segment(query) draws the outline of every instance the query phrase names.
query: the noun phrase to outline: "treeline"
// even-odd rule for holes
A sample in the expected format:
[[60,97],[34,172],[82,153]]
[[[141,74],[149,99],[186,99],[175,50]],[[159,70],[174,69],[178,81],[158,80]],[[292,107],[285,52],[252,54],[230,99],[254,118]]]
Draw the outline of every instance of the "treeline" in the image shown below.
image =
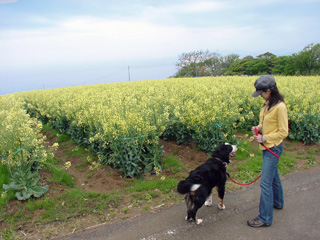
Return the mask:
[[226,56],[223,56],[217,53],[212,53],[208,51],[197,51],[181,54],[176,65],[179,70],[173,77],[192,77],[207,76],[230,75],[261,75],[265,74],[286,75],[320,75],[320,43],[314,45],[313,43],[303,48],[300,52],[287,56],[277,56],[269,52],[259,55],[255,57],[247,56],[241,59],[238,54],[230,54]]

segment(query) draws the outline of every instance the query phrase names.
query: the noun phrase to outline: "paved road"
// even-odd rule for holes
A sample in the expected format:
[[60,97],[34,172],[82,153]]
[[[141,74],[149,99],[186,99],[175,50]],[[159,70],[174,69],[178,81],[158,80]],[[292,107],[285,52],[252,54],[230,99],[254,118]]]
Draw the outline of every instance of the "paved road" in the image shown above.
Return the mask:
[[[201,208],[198,213],[199,217],[205,221],[202,225],[186,222],[184,218],[186,214],[186,206],[182,204],[175,205],[169,209],[154,213],[146,214],[133,218],[83,231],[59,239],[62,240],[80,240],[85,239],[100,240],[104,239],[117,240],[133,240],[194,239],[257,240],[289,240],[320,239],[320,168],[316,168],[311,170],[288,174],[282,178],[285,197],[285,207],[281,210],[274,210],[274,220],[273,225],[268,228],[260,228],[256,229],[247,226],[246,221],[257,216],[260,191],[259,183],[257,183],[231,193],[226,193],[225,198],[226,210],[220,210],[215,206]],[[216,196],[213,200],[217,203]]]

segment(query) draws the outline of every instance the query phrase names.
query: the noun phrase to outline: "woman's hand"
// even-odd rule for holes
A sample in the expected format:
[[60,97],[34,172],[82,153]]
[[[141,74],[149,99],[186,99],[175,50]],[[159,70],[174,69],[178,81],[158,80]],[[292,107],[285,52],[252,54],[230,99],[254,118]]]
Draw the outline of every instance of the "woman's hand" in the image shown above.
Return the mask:
[[251,130],[254,137],[255,135],[256,137],[258,128],[257,126],[253,126]]
[[259,143],[263,143],[263,138],[261,134],[257,134],[259,135],[254,135],[254,137],[255,141]]

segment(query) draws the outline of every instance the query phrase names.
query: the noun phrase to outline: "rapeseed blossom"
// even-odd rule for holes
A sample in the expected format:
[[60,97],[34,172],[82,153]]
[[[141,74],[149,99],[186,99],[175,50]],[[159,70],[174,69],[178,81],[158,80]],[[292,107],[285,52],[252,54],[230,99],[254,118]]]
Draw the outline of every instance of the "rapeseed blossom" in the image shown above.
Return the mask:
[[[16,117],[25,115],[24,106],[37,117],[46,118],[49,123],[58,125],[73,130],[77,129],[85,132],[88,144],[100,143],[105,150],[109,151],[114,142],[135,140],[148,146],[154,144],[163,133],[170,127],[178,123],[189,131],[201,136],[212,135],[218,137],[212,141],[228,141],[234,138],[233,129],[241,128],[248,129],[256,123],[263,99],[252,99],[251,94],[254,90],[253,83],[257,77],[237,77],[231,77],[216,77],[169,79],[120,83],[100,84],[94,85],[33,91],[20,93],[0,97],[1,101],[7,101],[9,104],[1,104],[0,111],[1,129],[5,129],[8,138],[17,133],[21,139],[13,141],[14,150],[2,150],[8,153],[7,161],[16,164],[14,154],[28,138],[29,130],[25,131],[15,127],[20,124],[34,128],[38,132],[42,126],[40,122],[33,119]],[[279,90],[284,95],[290,121],[296,122],[303,121],[304,114],[319,115],[320,111],[320,100],[318,96],[320,83],[320,76],[297,77],[289,76],[275,76]],[[43,145],[45,139],[36,133],[29,142],[34,146]],[[43,158],[47,156],[44,150],[40,146],[38,155]],[[100,161],[104,160],[105,156],[99,156]]]

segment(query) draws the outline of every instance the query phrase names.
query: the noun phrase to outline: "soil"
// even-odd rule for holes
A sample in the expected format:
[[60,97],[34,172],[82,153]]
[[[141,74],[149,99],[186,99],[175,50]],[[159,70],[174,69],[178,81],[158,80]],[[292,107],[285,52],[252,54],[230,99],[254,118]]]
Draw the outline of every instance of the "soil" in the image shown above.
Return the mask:
[[[128,186],[128,182],[119,171],[106,167],[100,167],[93,171],[89,171],[89,165],[84,157],[69,156],[68,153],[77,146],[70,144],[60,144],[55,156],[62,161],[59,164],[63,165],[70,160],[72,166],[67,170],[74,178],[76,186],[80,186],[84,191],[88,191],[100,193],[104,193],[114,190],[121,190]],[[93,215],[87,215],[71,219],[67,223],[58,221],[48,224],[35,224],[37,218],[41,213],[42,210],[35,210],[30,223],[20,226],[16,235],[23,239],[48,239],[59,236],[64,235],[100,224],[107,224],[111,221],[103,222],[98,217]],[[206,154],[197,149],[197,147],[191,144],[177,145],[175,142],[161,141],[164,152],[164,157],[169,156],[173,156],[179,159],[184,166],[179,175],[182,179],[187,176],[188,172],[201,164],[208,158]],[[309,150],[319,151],[319,144],[315,145],[304,145],[299,142],[293,142],[285,141],[284,147],[284,151],[288,151],[295,155],[301,155],[305,156]],[[49,185],[48,196],[56,196],[64,192],[67,187],[53,183],[47,183],[51,173],[41,170],[42,182]],[[113,217],[112,221],[118,221],[124,218],[134,217],[145,212],[141,207],[136,207],[128,206],[129,209],[125,216],[121,215]],[[149,211],[158,211],[183,201],[183,196],[177,199],[173,198],[164,204],[152,205],[149,206]],[[303,157],[296,159],[296,167],[294,171],[300,171],[311,167],[307,163],[307,159]],[[13,200],[8,205],[5,211],[18,211],[20,203],[18,205],[17,200]],[[313,155],[318,166],[320,163],[320,159],[319,152]],[[172,176],[172,172],[163,170],[160,176]],[[130,197],[125,195],[122,205],[117,208],[121,208],[128,205],[126,198]],[[226,190],[231,191],[242,187],[233,185]],[[48,138],[51,145],[56,141],[56,138]],[[3,230],[4,223],[0,221],[0,230]],[[254,147],[259,147],[257,143],[251,142]],[[145,177],[152,177],[150,173]]]
[[[55,152],[55,157],[63,160],[59,163],[63,165],[70,160],[71,166],[67,171],[74,176],[76,185],[81,187],[84,191],[89,191],[101,193],[121,189],[127,186],[123,176],[118,170],[107,167],[99,168],[92,172],[89,169],[89,165],[83,157],[67,156],[68,152],[75,148],[75,145],[69,144],[61,144],[56,153]],[[161,144],[163,145],[164,157],[171,156],[178,157],[179,161],[185,166],[182,171],[181,175],[186,175],[191,170],[203,163],[208,158],[207,154],[198,149],[194,144],[183,144],[179,145],[172,141],[167,141],[161,140]],[[300,142],[284,141],[284,151],[289,150],[292,155],[305,155],[308,150],[314,150],[318,148],[318,145],[304,145]],[[297,158],[296,160],[297,170],[303,170],[307,160],[306,158]],[[164,170],[161,175],[167,176],[173,173]],[[53,144],[57,138],[49,138],[49,144]],[[258,144],[254,142],[250,142],[254,147],[258,149]],[[239,137],[244,137],[244,134],[238,132]],[[319,155],[315,155],[317,163],[319,160]],[[82,167],[77,167],[82,164]]]

